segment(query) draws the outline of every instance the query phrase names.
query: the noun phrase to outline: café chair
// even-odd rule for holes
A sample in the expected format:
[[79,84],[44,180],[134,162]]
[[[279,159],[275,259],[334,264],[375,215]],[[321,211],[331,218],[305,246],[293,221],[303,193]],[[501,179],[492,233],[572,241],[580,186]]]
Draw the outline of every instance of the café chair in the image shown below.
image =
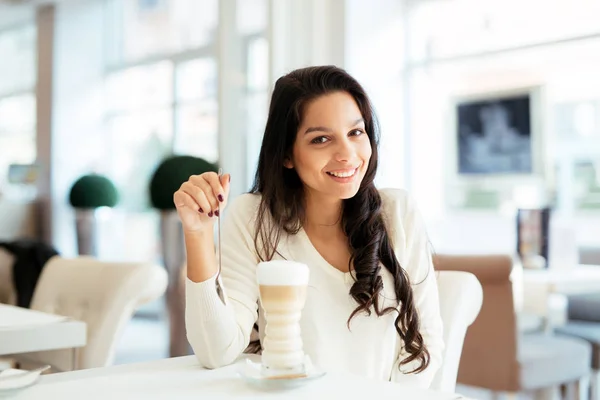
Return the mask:
[[431,387],[437,390],[454,393],[461,354],[467,329],[476,319],[480,311],[483,299],[482,286],[473,274],[459,271],[442,271],[437,273],[437,279],[441,313],[444,329],[444,343],[443,364],[436,374]]
[[164,268],[155,264],[139,262],[116,262],[102,261],[86,256],[67,258],[56,256],[49,260],[42,273],[35,290],[30,309],[66,316],[85,322],[87,326],[87,345],[79,350],[74,361],[71,349],[37,352],[19,356],[20,364],[50,364],[54,372],[110,366],[114,359],[118,341],[126,325],[140,306],[155,300],[164,294],[167,286],[167,275]]
[[473,324],[468,328],[459,365],[457,382],[461,384],[489,390],[495,395],[503,393],[515,398],[518,392],[528,392],[537,397],[558,391],[560,386],[566,385],[574,395],[580,395],[586,392],[590,374],[591,348],[590,344],[584,340],[544,333],[536,333],[522,334],[518,332],[515,312],[512,283],[510,279],[513,263],[510,256],[501,255],[465,256],[435,255],[434,260],[435,269],[441,271],[463,271],[473,273],[482,285],[483,291],[483,303],[479,315]]

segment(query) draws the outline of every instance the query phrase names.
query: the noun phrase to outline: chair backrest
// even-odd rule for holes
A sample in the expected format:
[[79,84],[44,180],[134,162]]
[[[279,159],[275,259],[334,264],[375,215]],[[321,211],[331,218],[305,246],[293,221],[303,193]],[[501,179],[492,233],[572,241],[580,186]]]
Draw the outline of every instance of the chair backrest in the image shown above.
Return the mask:
[[[77,360],[79,369],[107,366],[111,365],[114,359],[116,346],[123,329],[139,306],[154,300],[164,294],[167,284],[167,274],[163,267],[147,263],[119,262],[100,261],[91,257],[80,257],[68,259],[57,256],[49,260],[40,277],[32,300],[31,309],[67,316],[87,323],[87,345],[79,351]],[[58,370],[68,370],[72,368],[71,351],[58,350],[34,353],[26,356],[28,360],[50,364]]]
[[7,304],[16,305],[16,293],[13,281],[13,266],[16,258],[4,248],[0,247],[0,303]]
[[432,385],[434,389],[447,392],[455,392],[458,369],[467,328],[474,322],[481,308],[483,297],[481,284],[473,274],[459,271],[440,271],[437,276],[440,304],[440,309],[444,327],[444,341],[445,345],[443,357],[443,364],[436,374]]
[[511,257],[503,255],[475,256],[460,256],[438,255],[433,258],[436,270],[466,271],[474,274],[482,285],[483,293],[482,307],[476,320],[467,330],[460,362],[457,381],[463,384],[486,388],[496,391],[509,391],[518,386],[517,337],[516,321],[510,276],[513,263]]
[[578,248],[579,263],[582,264],[596,265],[600,265],[600,247],[584,247],[586,246]]

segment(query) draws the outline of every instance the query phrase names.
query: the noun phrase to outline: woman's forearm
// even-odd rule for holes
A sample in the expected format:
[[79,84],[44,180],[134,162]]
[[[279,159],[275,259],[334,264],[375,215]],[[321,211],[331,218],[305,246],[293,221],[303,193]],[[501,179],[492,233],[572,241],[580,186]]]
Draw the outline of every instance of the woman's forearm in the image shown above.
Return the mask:
[[184,233],[185,243],[187,258],[187,277],[194,282],[203,282],[214,276],[217,272],[217,260],[215,254],[214,239],[212,231],[210,232],[202,232]]

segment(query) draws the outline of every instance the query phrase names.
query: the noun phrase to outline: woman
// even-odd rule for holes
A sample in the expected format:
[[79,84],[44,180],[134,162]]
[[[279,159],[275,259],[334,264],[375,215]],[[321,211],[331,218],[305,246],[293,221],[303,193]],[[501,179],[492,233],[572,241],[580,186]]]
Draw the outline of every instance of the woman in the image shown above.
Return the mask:
[[213,173],[192,176],[173,196],[184,229],[187,255],[186,310],[187,336],[201,364],[209,368],[230,364],[248,347],[254,325],[265,332],[256,279],[256,265],[262,260],[285,259],[306,263],[310,269],[309,291],[301,322],[304,349],[314,363],[325,370],[349,372],[376,379],[414,383],[427,388],[441,363],[443,344],[437,289],[425,229],[413,204],[403,190],[377,190],[373,182],[377,168],[377,126],[370,102],[362,87],[342,69],[327,66],[300,69],[280,78],[274,88],[252,193],[239,196],[231,205],[222,226],[222,271],[219,277],[225,292],[224,303],[215,289],[218,269],[214,251],[213,224],[227,203],[230,175],[219,177]]

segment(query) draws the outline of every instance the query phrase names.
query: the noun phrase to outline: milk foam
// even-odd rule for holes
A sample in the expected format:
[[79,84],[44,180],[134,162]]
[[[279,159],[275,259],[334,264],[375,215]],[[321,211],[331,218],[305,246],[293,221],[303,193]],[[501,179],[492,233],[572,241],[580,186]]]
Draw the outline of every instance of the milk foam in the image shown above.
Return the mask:
[[273,260],[275,261],[262,262],[257,265],[257,281],[260,285],[271,286],[304,285],[307,285],[309,280],[309,269],[307,265],[293,261],[281,260]]

